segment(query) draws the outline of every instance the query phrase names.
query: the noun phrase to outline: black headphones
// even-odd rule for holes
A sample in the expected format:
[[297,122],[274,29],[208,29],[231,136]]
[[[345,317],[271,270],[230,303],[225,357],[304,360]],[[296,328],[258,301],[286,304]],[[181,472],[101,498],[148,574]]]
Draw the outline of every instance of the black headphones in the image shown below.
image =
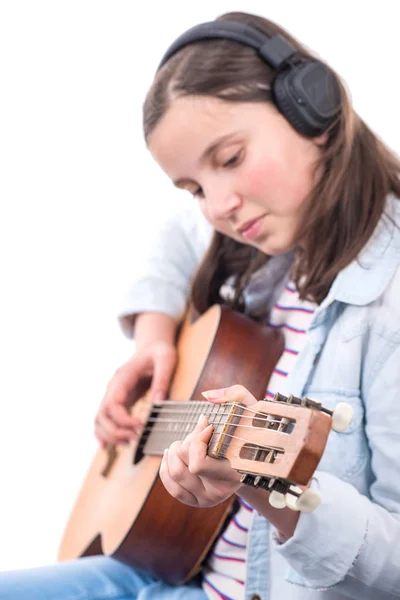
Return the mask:
[[326,131],[338,115],[341,107],[339,86],[333,73],[322,63],[315,59],[305,59],[298,55],[298,51],[280,35],[270,37],[251,26],[233,21],[225,21],[221,20],[204,23],[196,26],[183,33],[169,48],[163,57],[158,70],[175,54],[184,47],[200,40],[215,39],[228,39],[252,47],[269,66],[277,71],[272,84],[272,95],[277,108],[297,131],[306,137],[316,137]]

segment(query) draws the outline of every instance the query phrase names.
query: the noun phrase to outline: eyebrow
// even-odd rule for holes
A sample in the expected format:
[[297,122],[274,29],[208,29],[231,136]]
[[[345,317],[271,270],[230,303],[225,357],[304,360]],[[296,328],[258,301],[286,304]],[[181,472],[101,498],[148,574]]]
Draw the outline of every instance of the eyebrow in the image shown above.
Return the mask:
[[[201,156],[199,160],[200,163],[204,163],[207,158],[222,144],[231,138],[237,135],[237,132],[231,133],[225,135],[218,138],[208,146]],[[192,181],[190,178],[179,178],[173,182],[176,187],[180,187],[181,185]]]

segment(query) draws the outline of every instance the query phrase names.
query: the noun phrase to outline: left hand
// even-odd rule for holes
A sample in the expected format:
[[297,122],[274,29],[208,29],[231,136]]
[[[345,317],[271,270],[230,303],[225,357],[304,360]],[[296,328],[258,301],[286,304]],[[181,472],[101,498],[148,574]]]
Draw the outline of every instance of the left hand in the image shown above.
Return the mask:
[[[237,491],[240,486],[240,474],[231,467],[229,461],[225,459],[216,459],[207,455],[207,448],[213,432],[213,426],[208,424],[207,418],[203,414],[195,429],[182,441],[175,442],[165,451],[160,468],[160,477],[168,492],[174,497],[182,502],[191,506],[206,507],[214,506],[224,501]],[[217,404],[227,402],[240,402],[248,405],[255,404],[257,401],[247,389],[240,385],[236,385],[222,390],[213,390],[203,393],[207,400]]]

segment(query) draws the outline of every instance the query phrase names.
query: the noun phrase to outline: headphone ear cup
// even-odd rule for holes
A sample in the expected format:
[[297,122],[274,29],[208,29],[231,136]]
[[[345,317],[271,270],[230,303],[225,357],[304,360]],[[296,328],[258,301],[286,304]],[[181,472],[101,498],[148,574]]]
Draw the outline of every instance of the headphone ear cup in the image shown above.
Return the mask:
[[294,128],[296,131],[305,136],[310,136],[308,124],[305,122],[304,115],[299,113],[298,106],[293,106],[293,101],[287,90],[287,81],[289,69],[285,68],[277,73],[273,81],[272,92],[275,103],[278,109]]
[[341,101],[339,86],[333,73],[321,62],[314,60],[308,60],[300,63],[288,65],[276,74],[273,84],[273,94],[277,107],[280,111],[300,134],[309,137],[316,137],[324,133],[337,117],[340,111]]

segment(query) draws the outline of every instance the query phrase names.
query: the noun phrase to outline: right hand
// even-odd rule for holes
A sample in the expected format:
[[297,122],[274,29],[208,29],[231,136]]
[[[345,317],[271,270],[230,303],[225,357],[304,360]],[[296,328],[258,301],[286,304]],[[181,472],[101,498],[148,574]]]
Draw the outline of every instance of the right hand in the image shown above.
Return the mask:
[[141,378],[152,376],[150,391],[153,403],[158,403],[165,399],[175,367],[177,359],[177,352],[175,346],[163,341],[154,341],[135,353],[130,360],[118,369],[108,384],[105,395],[101,403],[95,419],[95,435],[103,448],[108,444],[128,443],[131,439],[139,434],[143,425],[137,418],[131,416],[128,410],[129,398]]

